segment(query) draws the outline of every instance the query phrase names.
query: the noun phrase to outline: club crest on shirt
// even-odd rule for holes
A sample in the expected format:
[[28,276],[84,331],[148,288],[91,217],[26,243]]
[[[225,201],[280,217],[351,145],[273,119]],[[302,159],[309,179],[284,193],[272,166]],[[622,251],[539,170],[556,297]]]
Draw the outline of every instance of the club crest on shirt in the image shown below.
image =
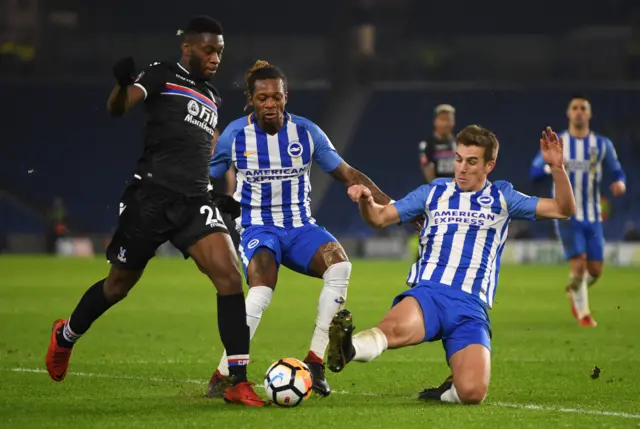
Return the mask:
[[488,195],[483,195],[479,197],[478,198],[478,203],[483,206],[490,206],[493,204],[494,200],[494,199],[492,196]]
[[199,103],[193,100],[191,100],[188,102],[187,109],[189,113],[190,114],[196,116],[200,113]]
[[295,140],[297,141],[291,141],[288,146],[287,149],[288,154],[293,158],[297,158],[301,156],[303,154],[303,150],[304,150],[302,145],[299,141]]

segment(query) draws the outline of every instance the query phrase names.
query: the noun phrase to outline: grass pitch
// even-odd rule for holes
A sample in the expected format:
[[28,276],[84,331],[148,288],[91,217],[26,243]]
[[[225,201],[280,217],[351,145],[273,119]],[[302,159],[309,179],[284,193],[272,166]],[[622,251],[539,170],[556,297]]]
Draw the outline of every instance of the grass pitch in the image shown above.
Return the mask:
[[[492,317],[493,337],[493,374],[486,404],[475,407],[428,404],[416,400],[419,390],[439,383],[449,374],[439,343],[389,352],[369,364],[352,363],[340,374],[327,373],[335,393],[327,398],[313,397],[296,409],[246,409],[203,397],[210,374],[218,362],[222,350],[217,331],[215,290],[189,260],[155,259],[128,298],[107,312],[75,347],[67,380],[58,384],[49,379],[44,368],[44,359],[53,319],[68,316],[88,286],[105,275],[108,267],[103,259],[60,259],[44,257],[0,257],[0,428],[108,428],[115,427],[155,428],[176,427],[261,428],[330,427],[334,428],[517,427],[640,427],[640,293],[640,270],[608,267],[601,282],[590,291],[591,308],[599,325],[596,329],[578,327],[572,318],[563,290],[567,275],[565,267],[533,266],[503,266]],[[267,367],[280,357],[305,357],[315,320],[317,300],[322,282],[282,269],[277,290],[252,343],[250,378],[260,384]],[[347,306],[353,313],[357,330],[373,326],[387,310],[393,297],[403,289],[408,262],[355,261]],[[590,376],[595,365],[602,369],[599,379]]]

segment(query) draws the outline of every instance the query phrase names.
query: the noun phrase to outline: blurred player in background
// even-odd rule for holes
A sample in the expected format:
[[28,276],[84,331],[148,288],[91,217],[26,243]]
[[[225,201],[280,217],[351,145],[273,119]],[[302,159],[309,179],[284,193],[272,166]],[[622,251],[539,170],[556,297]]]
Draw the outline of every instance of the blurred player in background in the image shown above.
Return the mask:
[[[625,176],[611,140],[590,130],[589,125],[592,113],[589,100],[582,96],[576,96],[571,99],[567,112],[569,123],[569,129],[560,134],[564,141],[564,160],[572,185],[577,206],[576,214],[569,220],[561,220],[556,223],[557,231],[563,245],[566,257],[569,261],[570,277],[566,290],[571,300],[572,313],[580,325],[593,327],[597,325],[590,313],[588,298],[588,288],[596,283],[602,272],[604,253],[604,243],[600,197],[600,184],[603,173],[603,164],[612,172],[613,180],[610,189],[615,198],[622,195],[626,192]],[[532,180],[539,180],[549,175],[551,170],[539,152],[532,164],[531,173]]]
[[456,145],[455,136],[452,134],[455,126],[455,110],[453,106],[446,104],[440,104],[435,109],[435,114],[433,123],[434,131],[432,137],[419,143],[419,156],[421,168],[427,184],[437,178],[447,177],[451,178],[454,177],[454,166]]
[[111,265],[107,278],[100,280],[87,290],[69,319],[55,321],[46,360],[47,370],[54,381],[62,381],[66,375],[73,346],[98,318],[114,305],[125,298],[141,277],[149,260],[153,258],[158,247],[169,240],[187,257],[191,257],[201,271],[207,275],[217,289],[218,327],[222,342],[229,352],[232,379],[224,393],[225,401],[253,406],[265,405],[247,380],[246,368],[249,361],[249,337],[241,278],[237,257],[227,230],[211,197],[208,171],[218,107],[221,102],[217,90],[207,82],[215,73],[220,63],[224,48],[221,24],[209,17],[200,16],[191,20],[183,35],[179,62],[155,62],[135,78],[135,64],[131,57],[120,60],[112,70],[117,81],[106,106],[112,116],[122,116],[141,103],[145,104],[147,114],[144,149],[131,182],[125,189],[120,205],[118,227],[107,250],[107,258]]
[[[419,155],[420,165],[425,179],[425,183],[429,183],[438,178],[454,178],[454,169],[456,145],[456,140],[453,132],[455,125],[455,108],[448,104],[439,104],[434,110],[434,118],[433,123],[434,131],[432,137],[419,143]],[[424,218],[418,217],[417,222],[414,222],[415,231],[418,232],[422,229]],[[414,248],[414,242],[410,240],[410,246],[414,249],[416,262],[420,262],[420,254],[419,249]]]
[[349,196],[358,203],[362,217],[371,227],[382,228],[411,220],[421,212],[426,218],[420,241],[422,263],[413,265],[407,283],[413,287],[396,297],[391,308],[377,326],[352,336],[354,328],[351,315],[346,309],[336,314],[331,323],[328,368],[339,373],[351,360],[363,362],[371,361],[387,350],[441,340],[452,375],[441,386],[423,391],[419,398],[453,403],[476,404],[484,401],[490,380],[490,346],[491,332],[488,310],[493,304],[498,281],[501,254],[504,247],[510,219],[561,219],[570,217],[576,210],[570,182],[563,165],[562,141],[549,127],[540,140],[543,159],[549,164],[556,188],[555,199],[530,197],[516,191],[511,183],[504,181],[489,182],[486,177],[495,168],[499,142],[493,132],[473,124],[458,133],[454,180],[439,179],[418,188],[400,200],[388,205],[376,204],[367,186],[357,185],[349,188]]
[[[264,61],[258,61],[246,74],[245,91],[249,107],[253,107],[254,112],[231,123],[219,138],[211,163],[211,177],[222,177],[232,165],[237,173],[235,197],[243,207],[238,221],[242,229],[240,251],[247,282],[250,288],[246,299],[247,319],[253,337],[264,311],[270,303],[277,281],[278,271],[281,264],[299,273],[324,279],[324,286],[319,297],[317,317],[309,351],[304,361],[311,371],[313,378],[313,390],[326,397],[331,390],[325,378],[323,361],[328,341],[329,324],[333,316],[344,306],[352,267],[343,248],[326,229],[317,225],[311,215],[310,202],[310,166],[314,161],[326,172],[346,186],[365,184],[379,204],[387,204],[390,200],[369,178],[343,161],[323,131],[310,120],[288,113],[285,109],[288,98],[286,77],[280,69]],[[225,385],[228,372],[225,354],[210,381],[208,397],[219,396]]]

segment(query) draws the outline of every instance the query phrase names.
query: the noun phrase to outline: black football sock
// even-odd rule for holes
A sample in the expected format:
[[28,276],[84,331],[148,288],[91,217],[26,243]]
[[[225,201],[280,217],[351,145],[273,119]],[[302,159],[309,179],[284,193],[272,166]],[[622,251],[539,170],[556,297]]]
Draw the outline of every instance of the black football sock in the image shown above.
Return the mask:
[[103,286],[106,279],[102,279],[89,288],[83,296],[67,322],[56,334],[58,345],[62,347],[72,347],[75,342],[88,330],[92,323],[96,320],[116,302],[109,302],[104,295]]
[[218,317],[218,326],[222,342],[227,352],[229,369],[229,374],[235,384],[240,382],[247,381],[247,367],[249,360],[250,331],[246,321],[246,312],[244,295],[240,293],[238,294],[224,296],[220,295],[217,296]]

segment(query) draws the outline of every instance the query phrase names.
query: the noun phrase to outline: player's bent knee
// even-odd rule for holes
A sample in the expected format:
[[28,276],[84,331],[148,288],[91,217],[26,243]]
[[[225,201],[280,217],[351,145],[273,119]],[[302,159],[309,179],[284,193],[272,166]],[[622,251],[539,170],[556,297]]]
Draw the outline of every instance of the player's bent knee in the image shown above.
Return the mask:
[[571,274],[575,276],[580,277],[584,275],[587,271],[587,265],[586,256],[582,255],[570,259],[569,263],[570,263]]
[[242,291],[242,278],[240,272],[237,270],[234,271],[231,271],[225,274],[211,279],[215,286],[219,295],[225,296],[226,295],[232,295],[244,292]]
[[588,274],[595,279],[599,278],[602,274],[603,269],[602,264],[597,264],[599,265],[588,265],[587,270]]
[[317,274],[321,275],[332,266],[342,263],[348,263],[349,261],[345,251],[339,243],[334,241],[323,244],[313,256],[311,269]]
[[201,269],[209,278],[214,285],[219,295],[229,295],[242,293],[242,277],[237,265],[232,263],[222,264],[224,263],[211,262],[205,267],[201,267]]
[[329,242],[322,246],[319,250],[322,254],[324,260],[327,267],[337,264],[341,262],[348,262],[348,258],[343,248],[339,243],[335,242]]
[[111,302],[117,302],[123,299],[127,296],[129,291],[133,288],[141,276],[143,271],[135,270],[124,270],[112,267],[106,280],[103,288],[106,299]]
[[267,248],[261,248],[252,257],[247,270],[250,286],[266,286],[274,288],[277,282],[277,278],[278,270],[275,256],[271,250]]
[[388,348],[391,349],[403,347],[412,344],[412,332],[405,326],[396,319],[389,318],[385,318],[378,324],[377,328],[383,332],[387,339]]
[[456,382],[456,390],[461,402],[468,405],[479,404],[483,402],[486,396],[488,389],[488,385],[483,383],[475,382],[464,382],[459,384],[459,386]]

